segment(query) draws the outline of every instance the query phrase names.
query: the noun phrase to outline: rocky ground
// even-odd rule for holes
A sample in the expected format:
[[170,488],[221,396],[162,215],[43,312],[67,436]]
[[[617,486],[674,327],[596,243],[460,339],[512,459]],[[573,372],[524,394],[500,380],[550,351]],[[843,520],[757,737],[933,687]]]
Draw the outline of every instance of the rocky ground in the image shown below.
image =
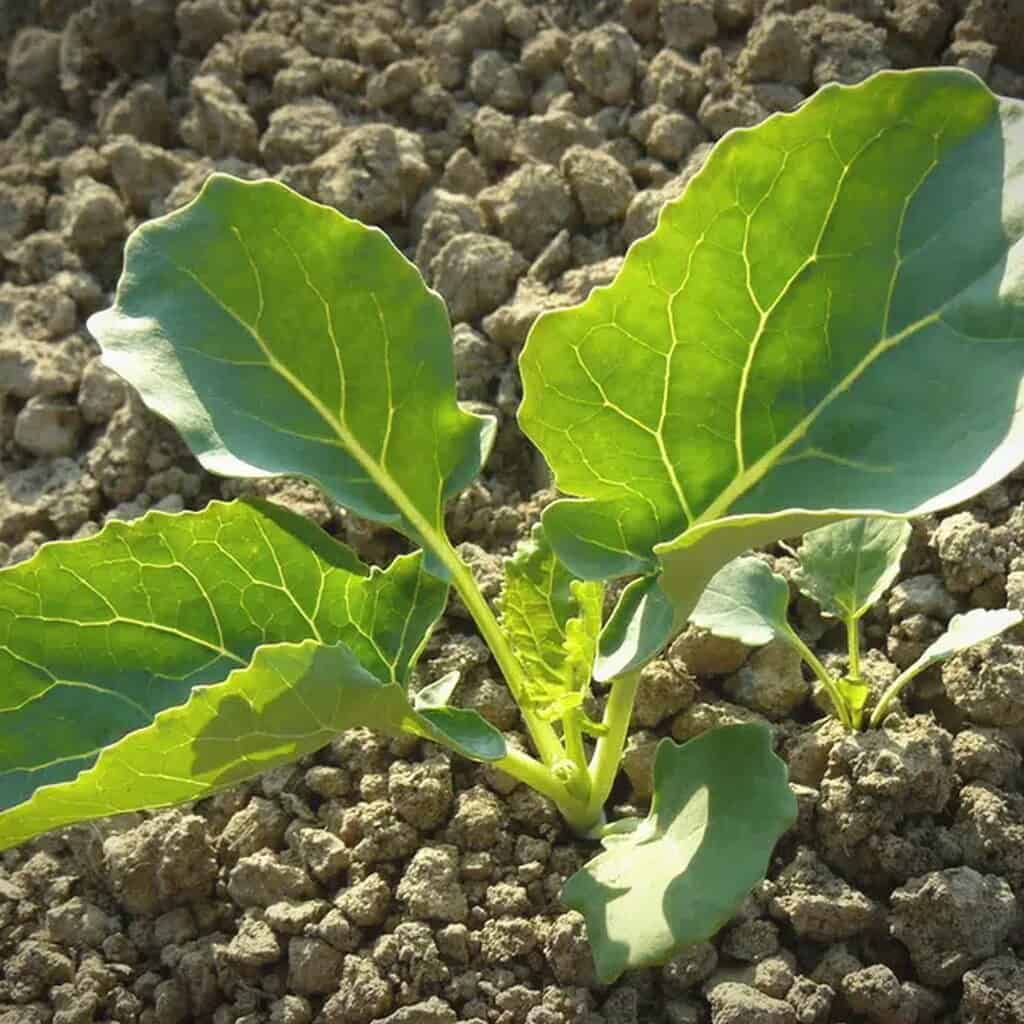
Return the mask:
[[[513,421],[520,389],[514,361],[533,317],[611,279],[629,242],[646,233],[724,132],[794,106],[826,81],[854,82],[881,68],[950,63],[972,68],[998,92],[1024,98],[1024,2],[1016,0],[483,0],[11,0],[0,14],[0,566],[27,558],[44,540],[91,535],[105,521],[240,494],[240,485],[205,476],[180,443],[98,361],[83,318],[108,301],[127,234],[139,221],[185,202],[214,168],[248,177],[271,175],[388,231],[450,303],[462,397],[500,417],[499,441],[484,478],[452,503],[449,527],[485,577],[535,519],[548,483]],[[778,847],[769,877],[716,940],[607,988],[595,985],[580,916],[559,907],[558,888],[591,852],[571,839],[545,802],[502,777],[421,744],[347,733],[312,759],[190,808],[70,830],[0,856],[0,1024],[119,1022],[494,1024],[687,1024],[1024,1023],[1024,634],[958,657],[918,682],[909,715],[891,729],[854,737],[820,723],[811,688],[786,649],[753,651],[688,632],[645,671],[619,801],[644,805],[653,745],[660,736],[690,737],[721,721],[770,720],[800,800],[800,821]],[[868,620],[869,666],[880,683],[914,659],[955,612],[974,606],[1024,608],[1024,473],[967,507],[918,525],[899,584]],[[506,730],[518,721],[485,650],[455,607],[432,643],[422,672],[463,671],[460,699]],[[260,491],[305,513],[377,562],[398,550],[388,536],[334,507],[308,484],[275,480]],[[842,639],[800,598],[795,621],[826,656]]]

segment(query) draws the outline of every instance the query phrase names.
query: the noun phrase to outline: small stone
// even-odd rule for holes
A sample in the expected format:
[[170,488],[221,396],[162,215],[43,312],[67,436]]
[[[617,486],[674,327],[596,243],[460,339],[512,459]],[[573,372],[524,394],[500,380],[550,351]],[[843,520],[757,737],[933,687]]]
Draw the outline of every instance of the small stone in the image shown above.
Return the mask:
[[347,131],[337,143],[312,162],[312,168],[320,177],[318,196],[322,202],[334,206],[346,215],[371,223],[382,223],[402,214],[412,206],[431,173],[425,158],[421,138],[407,130],[384,124],[365,124]]
[[192,108],[182,121],[180,129],[182,137],[187,144],[202,154],[215,158],[232,156],[245,160],[253,160],[257,157],[259,133],[256,124],[246,106],[225,83],[213,75],[200,75],[191,81],[190,90]]
[[524,273],[528,265],[525,259],[508,242],[480,233],[458,234],[449,240],[431,263],[429,274],[431,282],[446,298],[452,321],[474,321],[495,309],[505,301],[513,291],[517,278]]
[[340,893],[335,901],[336,906],[354,923],[361,926],[376,926],[383,923],[390,909],[392,896],[391,889],[386,881],[381,875],[374,873]]
[[639,54],[639,48],[626,29],[612,22],[598,28],[573,36],[566,66],[570,78],[587,92],[604,103],[615,105],[625,104],[631,98],[635,71]]
[[592,226],[600,226],[622,218],[636,193],[636,187],[629,173],[623,165],[609,154],[579,146],[573,146],[566,151],[561,160],[560,167],[583,213],[585,222]]
[[771,997],[748,985],[730,981],[724,981],[709,987],[705,994],[711,1006],[712,1024],[796,1024],[796,1016],[793,1007],[783,1000]]
[[344,958],[340,979],[336,979],[337,990],[324,1005],[321,1015],[322,1024],[371,1024],[385,1016],[391,1011],[394,1002],[390,985],[382,976],[371,960],[350,955]]
[[276,962],[280,958],[281,948],[273,931],[265,922],[253,917],[244,917],[240,923],[239,930],[225,949],[225,955],[228,961],[243,968],[260,968]]
[[233,900],[242,907],[256,906],[265,907],[285,899],[302,899],[313,894],[312,883],[304,871],[297,867],[283,862],[271,850],[262,850],[249,856],[240,858],[228,877],[228,892]]
[[966,973],[963,978],[963,996],[960,1008],[964,1024],[1013,1024],[1024,1019],[1024,963],[1012,955],[1005,955],[990,959],[979,967]]
[[800,655],[787,643],[776,640],[756,650],[745,665],[734,675],[726,679],[723,688],[732,699],[772,719],[777,720],[787,717],[808,698],[811,692],[811,685],[804,679]]
[[835,875],[810,848],[801,847],[794,859],[779,875],[769,905],[772,915],[789,922],[799,937],[818,942],[831,942],[856,935],[870,927],[877,921],[881,910],[874,901]]
[[799,24],[789,15],[779,13],[758,19],[748,36],[746,45],[737,62],[737,72],[746,82],[780,82],[800,86],[808,86],[810,79],[813,50]]
[[39,457],[71,456],[76,450],[82,425],[82,417],[77,407],[55,396],[35,396],[28,401],[15,418],[14,431],[14,441],[27,451]]
[[715,39],[718,33],[718,27],[715,16],[715,0],[659,0],[658,6],[663,36],[667,44],[682,52],[694,50]]
[[526,257],[532,258],[538,255],[555,235],[569,224],[573,215],[573,205],[569,188],[556,168],[546,164],[528,164],[505,178],[500,184],[483,190],[477,198],[485,215],[500,235]]
[[633,790],[633,798],[637,801],[642,801],[650,798],[653,792],[653,769],[656,751],[661,738],[657,734],[645,729],[632,731],[628,737],[622,759],[622,768],[630,782]]
[[336,991],[345,955],[318,938],[293,937],[288,943],[288,988],[304,995],[320,995]]
[[466,894],[459,880],[459,853],[455,846],[426,846],[416,851],[397,887],[396,894],[399,899],[405,901],[412,916],[417,919],[450,922],[462,922],[467,919],[469,907]]
[[81,178],[74,185],[65,205],[63,220],[63,231],[70,245],[81,253],[92,253],[125,234],[125,211],[121,200],[111,188],[89,178]]
[[892,893],[892,934],[907,947],[919,978],[926,984],[943,987],[960,979],[966,971],[999,951],[1017,917],[1017,908],[1013,892],[1004,880],[994,875],[983,875],[967,866],[932,873],[912,880]]
[[335,105],[320,98],[307,98],[296,102],[283,105],[272,112],[260,142],[260,154],[269,167],[279,167],[313,161],[332,147],[344,131]]

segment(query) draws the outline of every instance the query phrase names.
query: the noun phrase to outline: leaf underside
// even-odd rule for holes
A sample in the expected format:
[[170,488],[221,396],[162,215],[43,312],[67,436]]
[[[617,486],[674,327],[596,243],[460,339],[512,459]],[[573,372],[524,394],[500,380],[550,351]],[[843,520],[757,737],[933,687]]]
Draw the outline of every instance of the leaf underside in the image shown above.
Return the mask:
[[826,614],[846,620],[858,620],[878,601],[898,575],[902,557],[910,538],[910,524],[902,520],[860,517],[843,521],[812,531],[805,536],[798,553],[799,563],[796,581],[802,591],[819,605]]
[[423,544],[443,536],[442,501],[468,484],[478,471],[489,422],[461,411],[456,401],[450,327],[443,303],[382,232],[304,198],[276,181],[246,182],[217,173],[188,206],[140,227],[129,239],[114,307],[90,317],[89,328],[100,344],[105,362],[137,388],[146,404],[173,423],[206,469],[228,476],[302,475],[319,483],[333,499],[364,516],[390,523]]
[[772,753],[770,732],[760,725],[737,725],[715,729],[679,746],[666,738],[657,749],[654,772],[654,796],[650,813],[634,830],[605,837],[606,849],[565,882],[562,901],[584,915],[600,981],[610,983],[626,970],[663,963],[685,946],[707,939],[727,922],[749,891],[764,875],[774,844],[796,818],[796,801],[788,785],[785,764]]
[[946,632],[930,645],[912,667],[915,674],[962,651],[991,639],[1020,624],[1024,619],[1020,611],[1006,609],[973,609],[965,613],[953,616]]
[[548,506],[543,519],[554,548],[575,574],[588,578],[663,570],[663,586],[685,619],[713,572],[742,551],[857,513],[920,513],[964,500],[1004,476],[1024,453],[1021,383],[1024,372],[1024,103],[996,99],[977,78],[956,68],[881,73],[854,87],[827,85],[798,110],[726,136],[680,198],[663,209],[656,231],[633,245],[615,282],[572,309],[547,313],[535,323],[520,361],[525,393],[519,421],[550,462],[560,489],[573,497]]
[[[421,555],[402,556],[383,571],[366,569],[349,550],[301,517],[268,503],[212,503],[199,513],[152,513],[132,523],[112,522],[91,539],[46,545],[32,558],[0,574],[0,849],[62,823],[201,795],[322,745],[339,722],[393,728],[397,706],[414,732],[436,737],[436,728],[412,710],[406,694],[407,676],[446,600],[447,586],[423,570]],[[474,739],[478,757],[493,752],[495,731],[481,721]],[[383,695],[379,703],[355,699],[372,686]],[[198,743],[202,730],[215,732],[222,744]],[[299,673],[293,680],[282,673],[289,664]],[[343,673],[327,680],[332,665]],[[189,789],[189,763],[196,775]],[[156,718],[174,708],[166,722]],[[352,720],[357,705],[364,718]]]
[[749,556],[735,559],[724,567],[711,579],[690,616],[690,621],[718,636],[737,640],[750,647],[762,646],[779,637],[784,637],[789,629],[787,615],[790,596],[789,586],[785,578],[775,573],[759,558]]

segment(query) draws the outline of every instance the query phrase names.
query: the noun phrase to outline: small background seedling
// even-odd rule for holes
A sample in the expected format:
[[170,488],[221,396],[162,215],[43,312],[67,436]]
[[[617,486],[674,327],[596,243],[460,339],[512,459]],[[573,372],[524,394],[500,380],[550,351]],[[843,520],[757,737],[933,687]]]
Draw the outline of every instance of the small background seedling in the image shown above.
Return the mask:
[[[860,621],[895,580],[911,533],[910,524],[902,520],[864,517],[846,520],[809,532],[794,554],[799,562],[793,578],[803,593],[818,604],[824,614],[844,624],[847,641],[847,673],[840,677],[830,672],[789,623],[787,617],[791,594],[786,578],[773,572],[763,560],[751,555],[734,560],[715,575],[691,616],[691,621],[719,636],[735,639],[754,647],[778,639],[794,648],[815,675],[827,695],[837,718],[849,729],[861,729],[872,688],[861,672],[861,642]],[[962,650],[992,638],[1023,621],[1019,611],[976,609],[953,617],[946,632],[933,643],[883,691],[870,715],[870,725],[878,727],[911,680],[928,668]]]

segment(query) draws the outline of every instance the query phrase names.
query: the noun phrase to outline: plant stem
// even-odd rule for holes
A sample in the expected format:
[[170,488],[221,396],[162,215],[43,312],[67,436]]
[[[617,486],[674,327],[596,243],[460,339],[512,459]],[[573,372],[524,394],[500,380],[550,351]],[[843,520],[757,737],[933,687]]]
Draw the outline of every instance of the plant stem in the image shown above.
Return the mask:
[[525,699],[527,689],[526,678],[491,609],[481,592],[471,571],[450,545],[434,551],[449,570],[455,587],[493,655],[513,696],[520,708],[524,722],[534,744],[544,763],[549,766],[566,757],[563,747],[552,725],[538,717],[530,708]]
[[591,785],[581,726],[582,711],[578,707],[569,709],[562,717],[564,742],[567,756],[575,767],[575,778],[570,786],[573,793],[586,801],[589,797]]
[[853,617],[846,619],[848,648],[848,675],[855,680],[860,680],[859,656],[860,652],[859,648],[860,640],[859,635],[858,620]]
[[890,706],[899,696],[902,691],[927,665],[915,663],[902,673],[886,688],[873,711],[869,721],[870,728],[878,728],[888,713]]
[[826,691],[832,703],[838,718],[843,725],[850,729],[854,727],[847,703],[837,688],[824,665],[791,627],[787,627],[785,639],[793,645],[810,667]]
[[620,766],[629,724],[640,679],[639,670],[625,674],[612,680],[603,720],[607,732],[598,739],[589,766],[591,789],[587,810],[591,827],[602,819],[604,806],[609,796]]
[[591,819],[588,802],[573,796],[562,782],[555,778],[547,767],[529,755],[512,746],[507,746],[507,755],[491,764],[497,768],[530,787],[553,802],[569,825],[580,834],[587,832],[595,822]]

